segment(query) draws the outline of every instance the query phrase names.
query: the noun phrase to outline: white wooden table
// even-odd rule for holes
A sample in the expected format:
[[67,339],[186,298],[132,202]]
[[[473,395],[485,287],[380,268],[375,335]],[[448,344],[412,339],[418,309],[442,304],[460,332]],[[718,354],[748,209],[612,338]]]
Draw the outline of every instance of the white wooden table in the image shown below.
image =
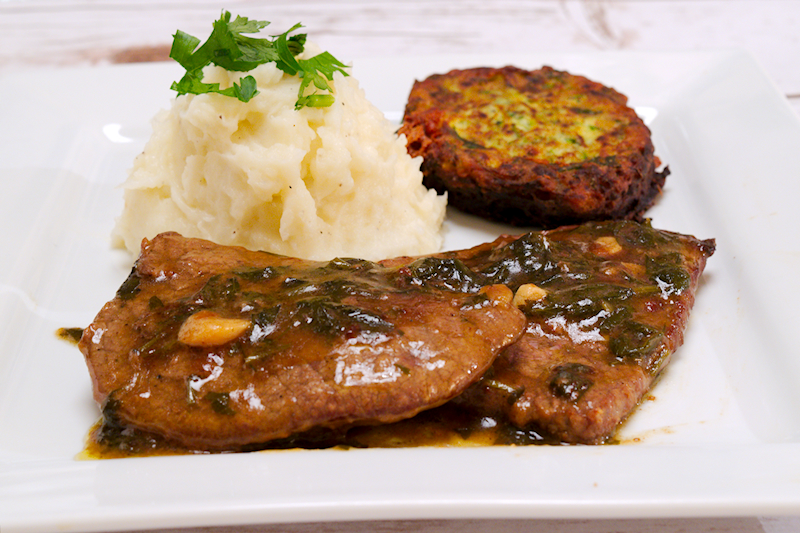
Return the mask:
[[319,44],[343,58],[421,54],[625,50],[654,51],[684,51],[723,48],[741,48],[751,51],[798,110],[800,106],[800,4],[797,0],[377,0],[320,0],[212,2],[205,0],[190,2],[143,0],[135,3],[118,0],[73,2],[46,0],[5,0],[0,3],[0,69],[36,66],[131,61],[164,56],[176,27],[193,34],[205,35],[222,8],[270,21],[281,31],[300,21]]
[[[223,8],[249,17],[270,20],[280,32],[301,21],[317,43],[340,58],[453,53],[575,52],[607,50],[684,51],[739,47],[751,51],[796,111],[800,112],[800,1],[772,0],[318,0],[213,2],[207,1],[62,1],[0,0],[0,73],[41,67],[111,63],[165,59],[172,33],[178,28],[201,37],[208,34],[210,23]],[[234,531],[257,532],[422,532],[426,533],[529,532],[577,533],[689,532],[786,533],[800,530],[799,517],[700,518],[627,520],[441,520],[287,524],[205,529],[183,529],[180,533]]]

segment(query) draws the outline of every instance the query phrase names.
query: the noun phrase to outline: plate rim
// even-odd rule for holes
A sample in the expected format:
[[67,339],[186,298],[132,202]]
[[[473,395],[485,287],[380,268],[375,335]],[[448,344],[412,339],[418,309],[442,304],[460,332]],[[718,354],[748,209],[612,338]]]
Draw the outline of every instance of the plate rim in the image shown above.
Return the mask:
[[[484,456],[503,463],[524,462],[526,469],[556,470],[555,460],[564,457],[587,464],[619,461],[619,453],[633,451],[633,465],[644,469],[650,456],[666,458],[688,458],[698,470],[734,458],[749,464],[729,471],[728,486],[704,498],[697,491],[711,486],[709,479],[692,488],[690,480],[685,487],[694,498],[668,494],[667,480],[651,481],[662,493],[639,498],[625,487],[602,477],[601,482],[611,484],[604,495],[584,485],[571,499],[562,485],[552,498],[543,498],[540,492],[530,492],[514,498],[502,491],[492,495],[459,476],[460,497],[442,495],[436,500],[422,490],[405,499],[371,500],[361,487],[347,485],[337,497],[312,501],[286,501],[276,504],[227,500],[222,507],[211,505],[201,509],[191,502],[166,511],[151,501],[122,503],[111,498],[107,502],[97,490],[109,490],[108,477],[132,476],[136,479],[154,468],[143,468],[141,460],[160,465],[176,463],[178,472],[188,475],[199,461],[212,468],[224,483],[232,484],[236,481],[223,472],[230,464],[269,469],[287,476],[292,472],[263,462],[261,454],[132,459],[83,462],[19,457],[0,448],[0,527],[5,531],[44,531],[59,528],[70,530],[116,530],[151,527],[181,527],[211,525],[365,519],[454,518],[622,518],[728,516],[798,514],[800,505],[800,442],[730,444],[726,445],[620,447],[556,447],[545,454],[533,449],[433,449],[427,450],[452,469],[458,466],[451,456],[471,459]],[[311,454],[313,466],[323,468],[332,462],[345,470],[358,467],[364,459],[342,455],[350,452],[326,450],[315,452],[272,452],[268,453]],[[380,459],[385,455],[415,456],[417,451],[362,450],[370,467],[397,476],[407,469],[422,475],[426,473],[410,466],[388,468]],[[708,61],[756,61],[749,52],[735,50],[705,52]],[[600,52],[596,54],[566,54],[609,58],[654,57],[650,52]],[[39,481],[46,489],[44,496],[28,494],[13,496],[13,490],[28,486]],[[748,494],[739,483],[754,482],[766,491],[759,496]],[[126,65],[72,68],[73,73],[85,68],[95,71],[133,68]],[[773,83],[775,94],[783,98],[800,131],[800,119]],[[367,488],[393,494],[386,480]],[[62,495],[73,491],[67,500],[80,499],[78,506],[67,509]],[[698,57],[696,53],[664,52],[674,57]],[[563,54],[524,54],[528,57],[556,57]],[[771,468],[776,460],[787,466],[779,472]],[[523,490],[527,486],[518,480],[510,486]],[[33,512],[38,505],[50,505],[49,510]],[[358,481],[370,481],[368,473],[361,473]],[[437,56],[441,62],[460,55]],[[141,516],[149,510],[156,509],[152,516]],[[761,68],[765,80],[771,81]]]

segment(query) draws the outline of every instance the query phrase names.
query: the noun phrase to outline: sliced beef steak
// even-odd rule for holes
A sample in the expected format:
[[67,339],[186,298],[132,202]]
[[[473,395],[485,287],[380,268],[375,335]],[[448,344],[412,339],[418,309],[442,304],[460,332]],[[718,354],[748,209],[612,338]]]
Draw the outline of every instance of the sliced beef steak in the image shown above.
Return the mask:
[[305,261],[232,247],[225,247],[171,233],[143,242],[142,253],[128,279],[83,334],[80,344],[93,379],[94,397],[102,406],[107,420],[155,433],[188,447],[212,450],[238,450],[314,428],[393,422],[447,402],[480,378],[502,349],[520,337],[526,317],[511,303],[512,292],[504,286],[490,286],[452,275],[449,259],[403,260],[388,266],[357,260],[338,259],[327,263]]
[[[80,343],[93,378],[95,395],[108,421],[162,435],[187,447],[215,450],[251,449],[265,443],[320,428],[336,429],[406,420],[421,412],[442,406],[447,416],[487,417],[567,443],[604,443],[641,400],[681,343],[701,274],[715,247],[714,241],[663,231],[631,221],[608,221],[526,234],[520,237],[506,236],[471,249],[418,258],[398,258],[375,263],[341,258],[328,263],[310,262],[164,234],[144,243],[142,253],[127,281],[86,330]],[[367,436],[362,442],[387,443]]]
[[672,353],[680,346],[701,273],[715,248],[714,241],[657,230],[646,224],[618,221],[597,223],[527,234],[520,238],[502,237],[494,242],[468,250],[444,255],[459,260],[486,283],[503,283],[515,292],[514,302],[525,312],[528,320],[524,335],[502,353],[488,373],[476,384],[455,400],[460,406],[488,416],[501,416],[517,427],[537,429],[549,437],[572,443],[599,443],[607,439],[636,406],[668,362]]

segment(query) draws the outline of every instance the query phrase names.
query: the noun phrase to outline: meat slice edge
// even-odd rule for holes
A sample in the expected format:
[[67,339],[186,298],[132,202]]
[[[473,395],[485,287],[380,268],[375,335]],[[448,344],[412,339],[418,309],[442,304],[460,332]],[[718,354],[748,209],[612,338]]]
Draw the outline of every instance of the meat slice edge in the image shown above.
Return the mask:
[[667,365],[676,349],[681,345],[702,272],[715,249],[715,241],[654,229],[648,225],[625,221],[593,223],[530,234],[519,239],[504,236],[490,244],[452,254],[474,270],[485,273],[491,282],[507,284],[515,293],[515,302],[525,311],[528,322],[521,338],[503,352],[483,378],[455,400],[459,406],[483,416],[501,417],[517,427],[538,431],[547,439],[589,444],[606,442],[640,402]]
[[142,253],[128,279],[85,331],[79,344],[92,377],[95,400],[103,407],[104,415],[117,423],[161,435],[188,448],[211,450],[238,450],[315,428],[393,422],[448,402],[481,377],[500,351],[519,337],[526,321],[522,314],[511,302],[511,292],[503,286],[493,287],[449,276],[446,264],[409,258],[386,265],[341,258],[324,264],[230,247],[168,233],[143,242]]

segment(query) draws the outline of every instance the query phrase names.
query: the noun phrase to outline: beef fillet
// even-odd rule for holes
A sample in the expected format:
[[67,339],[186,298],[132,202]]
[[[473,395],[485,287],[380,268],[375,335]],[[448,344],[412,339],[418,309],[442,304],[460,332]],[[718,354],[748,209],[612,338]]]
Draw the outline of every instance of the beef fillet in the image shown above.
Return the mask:
[[515,291],[514,302],[525,312],[528,322],[522,337],[502,353],[482,379],[455,400],[460,406],[483,416],[505,417],[513,426],[539,431],[545,438],[574,443],[600,443],[608,440],[620,423],[632,412],[670,360],[671,355],[681,344],[701,274],[715,249],[714,241],[654,229],[648,225],[625,221],[583,224],[584,225],[528,234],[520,238],[502,237],[495,242],[449,255],[484,277],[487,283],[503,283]]
[[107,421],[157,434],[189,448],[208,450],[240,450],[311,429],[393,422],[449,401],[481,377],[502,349],[518,338],[526,319],[511,302],[511,291],[504,286],[490,287],[459,276],[449,260],[429,258],[395,263],[391,268],[360,260],[338,259],[326,263],[306,261],[232,247],[226,247],[168,232],[143,243],[142,252],[129,277],[84,333],[80,342],[93,382],[95,400],[101,404]]
[[[497,419],[501,424],[554,441],[592,444],[606,442],[647,393],[681,343],[702,271],[715,248],[715,241],[654,229],[647,223],[611,220],[505,237],[470,249],[417,258],[395,258],[377,263],[343,259],[318,263],[232,248],[166,233],[146,242],[130,277],[84,333],[81,343],[94,383],[96,400],[101,403],[107,420],[159,434],[190,447],[215,450],[252,449],[260,444],[324,427],[337,429],[401,421],[404,434],[444,416],[459,420]],[[344,444],[384,446],[396,441],[390,426],[385,429],[341,433]],[[431,415],[415,427],[412,416],[423,411]]]

